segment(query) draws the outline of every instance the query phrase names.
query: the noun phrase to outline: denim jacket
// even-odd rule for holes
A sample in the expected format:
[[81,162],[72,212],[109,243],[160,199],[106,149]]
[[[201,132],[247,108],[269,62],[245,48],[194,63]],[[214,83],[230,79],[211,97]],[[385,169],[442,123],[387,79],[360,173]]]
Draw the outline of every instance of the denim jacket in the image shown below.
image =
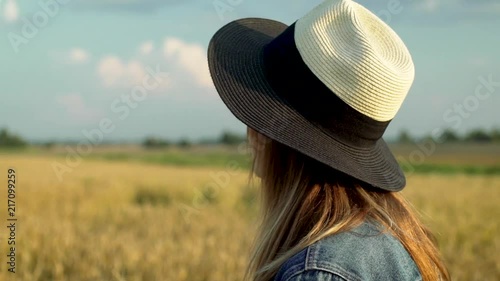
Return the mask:
[[400,242],[390,234],[382,232],[372,223],[365,223],[352,230],[327,237],[307,247],[286,261],[281,267],[274,280],[279,281],[363,281],[371,280],[376,281],[395,280],[400,281],[413,280],[422,280],[419,270],[411,257]]

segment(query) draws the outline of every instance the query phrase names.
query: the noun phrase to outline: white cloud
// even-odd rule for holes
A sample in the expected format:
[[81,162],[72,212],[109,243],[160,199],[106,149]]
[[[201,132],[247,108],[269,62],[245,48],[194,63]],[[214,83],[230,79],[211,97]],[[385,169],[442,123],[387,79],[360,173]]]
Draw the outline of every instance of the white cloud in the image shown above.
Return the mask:
[[75,48],[69,51],[68,60],[70,63],[79,64],[88,62],[90,55],[86,50],[79,48]]
[[151,53],[154,49],[154,45],[152,41],[148,41],[143,43],[139,46],[139,50],[140,54],[145,55],[147,55]]
[[97,71],[102,81],[105,86],[110,88],[115,87],[131,87],[135,85],[140,85],[146,74],[145,68],[141,62],[134,60],[127,63],[124,62],[119,58],[115,56],[106,56],[98,63]]
[[[4,6],[4,10],[3,15],[6,22],[14,22],[18,20],[19,16],[19,9],[18,4],[14,1],[16,0],[7,0],[7,1]],[[0,2],[1,4],[1,0]]]
[[168,38],[164,40],[163,52],[166,59],[173,62],[191,75],[198,85],[205,87],[212,87],[213,84],[209,72],[208,63],[206,57],[206,53],[203,47],[199,45],[187,43],[177,38]]
[[55,99],[57,103],[65,108],[70,117],[78,121],[91,121],[97,119],[100,115],[99,111],[88,107],[85,103],[82,97],[79,93],[71,93],[64,96],[60,96]]

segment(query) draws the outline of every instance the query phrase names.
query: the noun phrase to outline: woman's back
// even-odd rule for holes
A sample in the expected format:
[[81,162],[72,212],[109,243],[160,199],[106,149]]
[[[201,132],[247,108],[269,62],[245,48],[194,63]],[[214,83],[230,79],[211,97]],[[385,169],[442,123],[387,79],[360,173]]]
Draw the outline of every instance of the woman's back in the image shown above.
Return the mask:
[[343,280],[354,281],[361,280],[365,281],[396,280],[400,281],[411,280],[422,280],[416,264],[400,242],[387,232],[383,232],[373,223],[364,223],[358,227],[351,230],[326,237],[311,245],[298,253],[284,263],[276,275],[275,281],[304,281],[309,280],[326,281]]

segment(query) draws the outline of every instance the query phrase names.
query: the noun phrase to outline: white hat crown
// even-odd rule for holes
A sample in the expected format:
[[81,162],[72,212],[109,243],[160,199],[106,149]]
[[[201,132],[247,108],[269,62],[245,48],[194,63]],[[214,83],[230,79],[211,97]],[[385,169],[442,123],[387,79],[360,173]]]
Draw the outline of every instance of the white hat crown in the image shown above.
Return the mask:
[[342,100],[357,111],[377,121],[385,122],[393,119],[401,106],[414,80],[415,70],[411,56],[406,46],[397,34],[384,22],[364,7],[350,0],[326,0],[302,18],[296,23],[294,36],[297,48],[304,62],[317,78]]

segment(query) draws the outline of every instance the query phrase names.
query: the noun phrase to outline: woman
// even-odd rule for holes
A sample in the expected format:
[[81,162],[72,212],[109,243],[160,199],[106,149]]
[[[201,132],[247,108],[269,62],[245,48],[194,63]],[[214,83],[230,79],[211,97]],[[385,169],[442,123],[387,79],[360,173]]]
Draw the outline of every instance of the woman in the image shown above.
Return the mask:
[[253,172],[262,179],[263,210],[262,223],[246,275],[247,280],[427,280],[450,280],[449,276],[431,235],[399,192],[405,187],[405,176],[381,136],[398,111],[413,82],[414,68],[410,53],[396,33],[367,9],[350,0],[327,0],[290,26],[272,20],[253,18],[237,20],[221,28],[213,37],[209,45],[208,57],[211,74],[219,95],[234,115],[247,125],[250,144],[255,148]]

